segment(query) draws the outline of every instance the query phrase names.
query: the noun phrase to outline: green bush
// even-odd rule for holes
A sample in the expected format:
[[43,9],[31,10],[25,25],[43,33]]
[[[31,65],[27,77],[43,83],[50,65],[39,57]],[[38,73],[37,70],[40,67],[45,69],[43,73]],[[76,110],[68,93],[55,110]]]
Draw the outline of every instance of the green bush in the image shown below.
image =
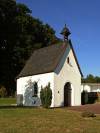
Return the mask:
[[81,99],[82,105],[87,104],[88,104],[88,92],[86,90],[83,90],[82,94],[81,92]]
[[5,87],[3,86],[1,86],[0,89],[0,97],[6,97],[7,95],[7,91]]
[[41,88],[40,95],[42,106],[46,108],[49,108],[51,104],[52,98],[52,90],[50,88],[50,83],[48,83],[48,85],[43,88],[42,86]]
[[93,112],[85,111],[83,112],[82,113],[82,117],[96,117],[96,116]]

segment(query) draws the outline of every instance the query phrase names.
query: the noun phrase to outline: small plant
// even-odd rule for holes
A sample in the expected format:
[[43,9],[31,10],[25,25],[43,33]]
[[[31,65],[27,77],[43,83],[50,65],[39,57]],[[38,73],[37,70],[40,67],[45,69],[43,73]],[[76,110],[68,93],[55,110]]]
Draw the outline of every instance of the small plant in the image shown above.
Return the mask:
[[42,86],[41,88],[40,95],[42,106],[46,108],[49,108],[51,104],[52,98],[52,90],[50,88],[50,83],[48,83],[48,85],[43,88]]
[[82,117],[88,117],[86,118],[91,117],[96,117],[96,115],[92,112],[88,111],[84,111],[83,113],[82,111]]

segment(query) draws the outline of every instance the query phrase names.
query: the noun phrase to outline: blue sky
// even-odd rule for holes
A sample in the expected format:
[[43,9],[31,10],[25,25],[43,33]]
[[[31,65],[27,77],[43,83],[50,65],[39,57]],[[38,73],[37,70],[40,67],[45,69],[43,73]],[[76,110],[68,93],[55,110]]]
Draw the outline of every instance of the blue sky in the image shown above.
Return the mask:
[[32,11],[33,18],[34,17],[38,18],[41,20],[45,23],[47,23],[52,27],[53,27],[56,32],[56,36],[61,37],[60,34],[59,34],[63,27],[65,23],[66,23],[71,32],[70,38],[71,38],[77,57],[84,76],[85,75],[92,73],[91,74],[95,75],[100,76],[100,59],[99,61],[100,55],[100,0],[17,0],[17,2],[23,3],[27,5]]

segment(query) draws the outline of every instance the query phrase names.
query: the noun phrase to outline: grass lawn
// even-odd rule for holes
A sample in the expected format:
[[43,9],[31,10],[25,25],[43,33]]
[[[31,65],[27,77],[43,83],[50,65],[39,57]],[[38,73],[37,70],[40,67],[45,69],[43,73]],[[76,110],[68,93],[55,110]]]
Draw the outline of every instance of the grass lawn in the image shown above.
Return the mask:
[[7,109],[0,109],[0,133],[100,133],[100,115],[96,115],[98,116],[93,118],[88,118],[86,119],[81,117],[81,114],[77,112],[67,110],[67,108],[48,109],[38,108],[15,108],[9,109],[9,108]]
[[0,106],[11,105],[12,104],[16,104],[16,98],[0,98]]

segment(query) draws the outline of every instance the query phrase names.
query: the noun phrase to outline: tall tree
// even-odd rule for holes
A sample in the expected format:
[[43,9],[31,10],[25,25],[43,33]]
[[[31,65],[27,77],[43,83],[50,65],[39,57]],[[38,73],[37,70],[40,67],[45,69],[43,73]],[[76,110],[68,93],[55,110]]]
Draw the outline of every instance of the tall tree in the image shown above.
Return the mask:
[[43,22],[36,18],[32,17],[31,12],[32,12],[26,5],[18,3],[17,5],[13,0],[1,0],[0,3],[0,59],[0,84],[4,85],[7,89],[9,94],[14,90],[15,86],[15,79],[17,75],[21,70],[25,63],[28,58],[35,49],[39,48],[53,44],[57,41],[57,39],[55,35],[55,31],[47,24],[43,24]]
[[[10,92],[10,85],[12,85],[12,81],[13,75],[11,74],[12,62],[11,60],[13,48],[15,43],[15,34],[16,36],[15,27],[16,25],[13,20],[14,20],[14,19],[16,15],[16,3],[14,1],[10,0],[1,0],[0,3],[0,84],[1,84],[8,87]],[[11,80],[9,80],[10,78]]]

